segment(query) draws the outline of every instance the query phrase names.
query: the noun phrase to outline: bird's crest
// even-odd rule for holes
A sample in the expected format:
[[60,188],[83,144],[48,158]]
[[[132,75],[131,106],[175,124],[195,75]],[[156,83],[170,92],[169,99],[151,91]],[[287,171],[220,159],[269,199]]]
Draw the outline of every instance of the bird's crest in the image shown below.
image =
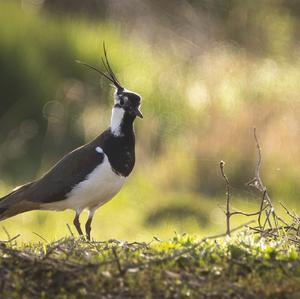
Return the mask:
[[119,81],[116,76],[112,69],[108,60],[108,58],[105,44],[103,41],[103,47],[104,57],[101,57],[102,63],[104,67],[106,72],[104,72],[89,64],[78,60],[76,60],[76,62],[81,64],[93,70],[94,70],[103,76],[112,83],[115,88],[117,88],[117,91],[118,93],[123,91],[125,89],[124,88]]

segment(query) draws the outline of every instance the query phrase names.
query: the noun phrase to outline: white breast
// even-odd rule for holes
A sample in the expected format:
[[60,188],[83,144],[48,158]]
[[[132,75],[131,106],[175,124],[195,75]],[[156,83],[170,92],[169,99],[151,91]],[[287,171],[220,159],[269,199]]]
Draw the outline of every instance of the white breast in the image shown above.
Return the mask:
[[86,178],[86,179],[74,187],[71,192],[67,194],[66,199],[61,201],[50,203],[44,204],[41,208],[45,209],[58,210],[73,209],[79,212],[85,209],[88,209],[98,207],[102,205],[114,197],[122,187],[126,180],[126,178],[118,175],[113,171],[106,155],[104,153],[104,158],[102,163],[93,170]]

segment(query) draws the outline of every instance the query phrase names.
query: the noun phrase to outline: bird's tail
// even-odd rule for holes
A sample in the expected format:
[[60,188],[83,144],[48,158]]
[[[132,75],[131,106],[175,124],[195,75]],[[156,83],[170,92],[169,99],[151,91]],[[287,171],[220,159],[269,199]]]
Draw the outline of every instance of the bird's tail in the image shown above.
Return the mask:
[[8,212],[11,205],[9,198],[10,198],[10,194],[7,195],[0,199],[0,221],[4,220],[10,217]]
[[10,193],[0,199],[0,221],[2,221],[18,214],[29,210],[28,205],[28,203],[24,202],[24,196],[23,192],[28,188],[30,184],[26,185],[24,185],[16,188]]
[[5,213],[7,210],[6,208],[5,208],[0,208],[0,221],[4,220],[5,218],[6,220]]
[[10,206],[10,199],[9,201],[10,196],[14,193],[12,192],[10,193],[5,196],[1,198],[0,199],[0,221],[4,220],[9,217],[5,216],[7,215],[7,212]]
[[[0,221],[2,221],[6,219],[27,211],[32,210],[31,206],[29,206],[26,202],[24,203],[20,201],[20,202],[15,204],[13,203],[11,204],[9,203],[3,207],[2,208],[0,204]],[[0,202],[1,204],[1,200]]]

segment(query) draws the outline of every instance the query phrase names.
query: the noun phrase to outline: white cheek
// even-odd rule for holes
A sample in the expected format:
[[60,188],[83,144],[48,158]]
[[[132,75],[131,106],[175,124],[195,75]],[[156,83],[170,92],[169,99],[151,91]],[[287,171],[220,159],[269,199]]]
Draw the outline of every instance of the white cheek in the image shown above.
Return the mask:
[[114,96],[114,104],[119,104],[120,100],[118,95],[115,93]]
[[121,129],[121,124],[124,116],[125,110],[122,108],[115,108],[117,107],[113,108],[112,112],[111,125],[111,129],[112,133],[116,136],[122,136]]

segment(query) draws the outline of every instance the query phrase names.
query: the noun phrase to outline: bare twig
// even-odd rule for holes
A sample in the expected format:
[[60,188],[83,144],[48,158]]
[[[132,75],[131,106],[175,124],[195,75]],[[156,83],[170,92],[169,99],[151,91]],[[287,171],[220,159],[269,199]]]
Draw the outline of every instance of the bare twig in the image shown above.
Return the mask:
[[266,212],[265,210],[266,217],[265,224],[264,222],[264,227],[262,228],[265,228],[266,224],[267,223],[268,223],[270,228],[272,229],[272,227],[273,229],[272,224],[270,220],[271,210],[267,210]]
[[299,219],[300,220],[298,216],[297,215],[293,215],[286,207],[282,202],[279,202],[279,203],[285,211],[287,214],[288,215],[292,218],[294,222],[299,223]]
[[9,233],[5,227],[3,226],[2,228],[7,237],[8,242],[11,242],[8,240],[11,240],[10,234]]
[[115,246],[113,246],[112,249],[113,254],[116,260],[117,267],[119,271],[119,273],[121,276],[125,274],[127,270],[128,269],[124,269],[122,268],[120,260],[116,250]]
[[261,229],[262,228],[261,221],[261,216],[264,209],[267,208],[267,204],[266,206],[265,203],[266,189],[263,193],[263,194],[260,207],[259,211],[258,222],[259,225]]
[[273,222],[275,227],[278,227],[278,219],[275,210],[273,206],[272,201],[262,180],[260,175],[260,171],[262,163],[262,159],[261,148],[257,135],[256,130],[256,128],[253,129],[254,137],[256,144],[257,151],[258,157],[257,163],[256,165],[254,178],[249,182],[246,184],[255,188],[262,193],[263,198],[262,200],[258,221],[261,227],[261,222],[262,210],[264,206],[265,202],[268,209],[268,211],[266,211],[266,221],[264,224],[263,229],[267,223],[271,229],[273,226],[272,221],[271,223],[270,217],[272,214]]
[[257,134],[256,128],[253,129],[254,137],[258,156],[253,178],[246,185],[253,187],[259,191],[262,195],[260,206],[257,212],[246,213],[241,211],[230,212],[230,203],[231,197],[229,180],[225,173],[224,166],[225,168],[225,162],[221,160],[220,165],[221,175],[225,182],[226,190],[226,210],[222,209],[226,217],[226,235],[230,236],[231,231],[230,228],[230,218],[235,215],[240,215],[248,217],[257,216],[258,228],[256,226],[255,230],[260,233],[262,237],[276,237],[283,236],[288,237],[292,235],[294,240],[300,233],[300,219],[297,215],[293,215],[281,202],[280,204],[293,221],[291,225],[279,216],[276,212],[266,187],[261,178],[262,153],[261,148]]
[[[259,215],[261,212],[262,211],[259,211],[251,213],[246,213],[239,211],[234,211],[236,212],[231,212],[231,216],[236,215],[241,215],[250,217],[253,216]],[[267,208],[265,207],[261,210],[265,210]]]
[[220,161],[220,166],[221,174],[226,184],[226,213],[225,211],[226,219],[226,235],[230,236],[230,218],[232,214],[230,212],[230,186],[229,181],[224,171],[225,162],[224,161]]
[[[266,236],[271,236],[276,239],[280,236],[276,231],[280,230],[279,229],[275,229],[271,230],[271,229],[266,230],[262,230],[258,228],[252,227],[250,227],[248,228],[256,232]],[[300,244],[300,240],[296,238],[290,237],[292,236],[287,236],[287,240],[295,243]],[[280,229],[282,229],[281,227]]]
[[48,241],[43,237],[39,234],[35,232],[32,233],[34,234],[44,241],[44,242],[48,243]]
[[66,225],[69,231],[71,236],[74,238],[74,235],[71,229],[69,224],[67,222]]
[[13,237],[10,239],[4,241],[0,241],[0,243],[3,243],[1,244],[6,243],[11,243],[21,236],[21,234],[17,234],[17,235]]
[[[256,144],[258,158],[255,170],[255,174],[253,179],[246,184],[255,188],[262,193],[262,199],[258,216],[258,222],[259,228],[257,231],[261,233],[261,236],[273,236],[273,238],[275,234],[278,238],[280,234],[285,234],[297,231],[296,235],[298,235],[300,228],[300,221],[299,217],[294,215],[281,203],[280,203],[288,215],[292,218],[293,222],[294,223],[290,224],[279,216],[276,212],[271,199],[268,193],[267,189],[263,183],[260,174],[260,170],[262,162],[261,146],[260,146],[256,131],[256,128],[254,128],[254,137]],[[263,211],[265,211],[265,219],[263,225],[262,222]],[[283,226],[278,225],[282,222]],[[296,230],[295,225],[299,226]]]
[[230,185],[229,180],[225,173],[224,166],[225,166],[225,162],[224,161],[220,161],[220,166],[221,174],[225,182],[226,186],[226,209],[225,211],[222,209],[225,214],[226,218],[226,235],[229,236],[231,235],[230,222],[230,218],[235,215],[241,215],[250,217],[251,216],[259,215],[260,212],[261,214],[261,211],[250,213],[245,213],[241,211],[237,211],[231,212],[230,209],[230,201],[231,197],[230,190]]

